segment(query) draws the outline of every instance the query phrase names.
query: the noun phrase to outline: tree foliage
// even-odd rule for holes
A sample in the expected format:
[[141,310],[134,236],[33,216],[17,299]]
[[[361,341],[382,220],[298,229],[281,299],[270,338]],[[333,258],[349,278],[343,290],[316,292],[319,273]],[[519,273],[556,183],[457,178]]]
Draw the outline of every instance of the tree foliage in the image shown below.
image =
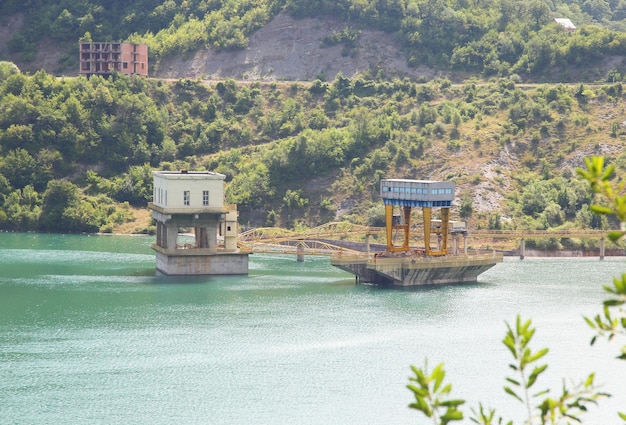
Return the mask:
[[[100,0],[56,1],[31,0],[27,2],[4,1],[0,8],[2,16],[22,12],[27,20],[21,30],[13,35],[8,44],[10,51],[21,53],[25,61],[33,60],[39,40],[49,35],[57,42],[74,47],[77,39],[111,40],[145,42],[150,46],[151,63],[156,64],[165,56],[178,55],[205,47],[217,49],[245,49],[252,33],[265,25],[281,11],[302,18],[332,17],[347,23],[344,29],[327,34],[322,41],[327,45],[342,43],[346,54],[352,54],[358,47],[359,32],[363,29],[374,29],[396,34],[407,54],[406,60],[411,66],[426,65],[437,68],[476,72],[485,76],[527,73],[541,75],[547,67],[562,67],[573,63],[583,67],[609,55],[624,55],[626,16],[622,2],[597,0],[550,1],[534,0],[530,2],[519,0],[469,2],[456,0],[347,0],[337,1],[315,0],[243,0],[215,2],[203,0],[145,0],[130,2],[113,2]],[[571,34],[552,21],[553,17],[571,18],[579,29]]]
[[[507,331],[502,342],[513,356],[513,361],[509,366],[514,373],[512,377],[506,377],[506,384],[503,388],[506,394],[525,405],[527,414],[525,424],[554,425],[564,423],[581,422],[585,412],[608,394],[600,391],[594,383],[594,373],[589,374],[587,378],[569,388],[564,384],[560,393],[555,397],[550,396],[550,388],[531,393],[531,388],[538,382],[538,378],[546,371],[548,364],[541,364],[541,359],[548,353],[548,347],[533,351],[530,344],[536,330],[530,320],[524,320],[518,315],[514,324],[506,323]],[[442,385],[445,374],[441,363],[429,374],[427,367],[421,368],[411,367],[416,377],[408,378],[419,385],[409,384],[408,387],[413,393],[417,401],[408,405],[431,419],[434,425],[445,425],[452,421],[462,420],[464,417],[460,407],[464,404],[464,400],[456,399],[443,399],[451,392],[451,384]],[[485,407],[481,402],[477,409],[472,409],[473,414],[470,419],[476,424],[487,425],[504,424],[513,425],[514,421],[506,420],[493,409]]]
[[451,391],[452,387],[449,383],[444,385],[445,371],[442,364],[439,364],[429,373],[427,362],[423,368],[411,367],[415,376],[408,378],[412,382],[406,387],[412,391],[415,397],[415,402],[408,406],[421,412],[427,417],[431,418],[434,424],[438,424],[445,425],[453,421],[463,420],[463,413],[457,408],[463,404],[465,400],[455,399],[447,399],[448,395]]
[[[580,175],[589,183],[593,191],[598,197],[598,203],[591,205],[591,210],[598,214],[614,216],[619,223],[619,229],[609,232],[608,237],[617,244],[623,244],[623,239],[626,234],[626,195],[624,191],[625,181],[616,182],[612,179],[615,168],[614,164],[605,165],[605,157],[595,156],[585,159],[586,168],[577,170]],[[621,276],[613,279],[613,285],[605,285],[604,289],[612,297],[604,301],[603,313],[597,315],[593,318],[585,318],[588,324],[597,331],[597,336],[606,337],[611,340],[618,336],[626,336],[626,310],[624,306],[626,302],[626,273]],[[626,361],[626,344],[621,348],[618,358]],[[592,345],[596,340],[596,336],[591,341]],[[626,414],[623,414],[622,419],[626,419]]]
[[[366,74],[351,79],[340,75],[318,92],[318,83],[262,83],[241,84],[229,79],[212,84],[186,78],[171,83],[126,76],[58,79],[42,71],[30,76],[12,70],[0,84],[0,207],[7,217],[2,229],[36,230],[44,193],[50,181],[69,181],[79,187],[78,197],[104,196],[109,202],[144,207],[152,195],[150,170],[192,168],[223,172],[227,177],[226,198],[239,206],[243,224],[265,225],[267,211],[273,211],[272,221],[279,226],[302,221],[311,227],[333,219],[336,206],[345,200],[353,206],[347,217],[362,224],[370,221],[369,207],[377,201],[378,183],[382,177],[421,178],[428,176],[455,181],[461,195],[463,219],[471,215],[474,225],[502,229],[529,228],[606,228],[608,221],[591,213],[592,191],[574,179],[567,153],[579,148],[589,149],[604,135],[594,127],[589,103],[576,102],[579,86],[540,86],[532,90],[520,90],[511,79],[498,79],[490,83],[455,85],[445,78],[419,85],[409,80],[379,81]],[[497,166],[489,178],[462,171],[444,171],[440,161],[456,157],[479,165],[501,148],[514,161],[508,167]],[[583,88],[599,110],[625,100],[619,84]],[[502,193],[502,209],[485,213],[475,196],[486,185],[496,192],[506,184],[510,188]],[[32,207],[24,205],[22,191],[28,185],[39,195]],[[626,169],[626,155],[615,157],[615,168]],[[108,229],[113,219],[108,212],[98,226]],[[304,203],[292,202],[288,193],[299,193]]]

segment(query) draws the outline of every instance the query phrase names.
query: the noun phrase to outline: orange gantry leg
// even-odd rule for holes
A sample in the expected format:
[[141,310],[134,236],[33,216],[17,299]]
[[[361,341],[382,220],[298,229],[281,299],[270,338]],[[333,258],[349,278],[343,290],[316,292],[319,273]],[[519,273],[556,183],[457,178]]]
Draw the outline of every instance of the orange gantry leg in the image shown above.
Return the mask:
[[[423,214],[424,242],[426,256],[438,256],[447,255],[448,247],[449,214],[450,208],[441,208],[441,226],[433,228],[431,224],[432,214],[432,208],[428,207],[422,208]],[[409,251],[410,234],[410,223],[411,207],[403,206],[403,212],[404,223],[400,224],[394,224],[393,217],[393,213],[394,209],[393,205],[385,205],[385,212],[387,247],[387,252],[405,252]],[[395,230],[401,230],[403,233],[403,242],[402,246],[394,246],[393,241],[393,234]],[[431,233],[439,235],[441,243],[439,247],[434,250],[431,247]]]
[[428,207],[422,208],[423,214],[424,241],[425,248],[425,252],[426,256],[430,256],[432,253],[430,246],[431,224],[432,209]]
[[[404,224],[393,224],[393,205],[385,205],[386,226],[387,246],[387,252],[405,252],[409,250],[410,232],[410,223],[411,207],[404,206],[403,208]],[[393,245],[393,230],[403,230],[403,244],[400,248]]]

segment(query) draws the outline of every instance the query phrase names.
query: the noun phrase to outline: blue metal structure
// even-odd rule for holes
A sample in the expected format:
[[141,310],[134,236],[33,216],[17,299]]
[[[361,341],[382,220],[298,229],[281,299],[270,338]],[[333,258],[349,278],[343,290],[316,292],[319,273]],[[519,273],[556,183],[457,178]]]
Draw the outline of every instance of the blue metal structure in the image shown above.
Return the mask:
[[[453,203],[455,186],[453,182],[401,179],[382,179],[380,185],[380,195],[385,206],[386,216],[387,250],[391,252],[409,251],[410,229],[410,215],[412,207],[421,207],[423,211],[425,251],[427,255],[432,256],[447,255],[447,241],[449,217],[449,209]],[[432,208],[441,208],[441,226],[435,228],[431,227]],[[393,230],[400,230],[404,232],[404,241],[402,247],[393,246]],[[440,234],[441,244],[438,250],[432,250],[430,246],[430,233]],[[404,218],[403,222],[394,221],[393,210],[395,206],[402,207]]]

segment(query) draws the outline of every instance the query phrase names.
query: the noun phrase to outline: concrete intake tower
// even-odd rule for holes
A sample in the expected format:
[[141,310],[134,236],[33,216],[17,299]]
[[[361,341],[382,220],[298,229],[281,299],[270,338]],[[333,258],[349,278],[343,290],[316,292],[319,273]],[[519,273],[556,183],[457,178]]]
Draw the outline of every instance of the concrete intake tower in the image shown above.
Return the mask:
[[[236,205],[224,205],[224,175],[210,171],[182,171],[153,171],[153,202],[148,205],[156,222],[156,242],[152,246],[156,253],[156,270],[166,275],[231,275],[248,273],[248,256],[251,252],[240,250],[237,245],[238,231]],[[182,230],[193,231],[194,239],[178,241]]]

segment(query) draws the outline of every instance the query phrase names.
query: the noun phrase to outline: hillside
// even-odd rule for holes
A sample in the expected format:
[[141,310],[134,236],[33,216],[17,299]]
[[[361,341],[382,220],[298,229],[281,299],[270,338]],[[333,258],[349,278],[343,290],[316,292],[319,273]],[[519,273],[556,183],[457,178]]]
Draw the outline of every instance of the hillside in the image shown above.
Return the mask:
[[[151,79],[114,75],[110,78],[62,78],[76,75],[76,41],[65,43],[54,33],[27,40],[31,16],[18,13],[3,16],[0,32],[0,230],[95,231],[151,231],[142,210],[151,196],[151,169],[209,169],[227,175],[227,201],[239,205],[241,223],[246,226],[310,227],[336,219],[378,226],[384,216],[377,193],[380,178],[448,179],[457,183],[456,217],[470,221],[471,226],[495,229],[608,228],[608,220],[590,214],[591,193],[575,174],[589,155],[606,155],[622,176],[626,171],[626,156],[622,153],[626,137],[626,99],[622,87],[626,56],[617,54],[626,42],[619,33],[591,25],[573,34],[546,20],[534,22],[527,13],[508,23],[533,39],[516,50],[516,62],[504,63],[489,50],[510,40],[492,40],[493,33],[482,29],[488,41],[449,45],[446,55],[423,57],[418,61],[405,28],[421,26],[411,10],[393,22],[402,22],[404,32],[383,31],[384,18],[368,29],[363,20],[354,19],[354,28],[343,19],[288,13],[286,5],[256,19],[265,23],[244,34],[214,35],[173,55],[175,44],[202,34],[191,30],[194,24],[200,28],[222,11],[208,13],[202,22],[190,14],[161,24],[162,31],[130,37],[155,45]],[[541,241],[550,246],[585,247],[587,241]],[[494,2],[469,24],[488,24]],[[238,42],[240,47],[216,48],[213,44]],[[74,19],[65,10],[54,22]],[[25,51],[15,50],[16,39],[24,41]],[[144,221],[138,226],[128,224],[141,215]],[[430,43],[430,53],[445,39]],[[562,65],[574,57],[574,66]],[[553,58],[532,56],[540,52]],[[475,68],[479,56],[483,68]],[[548,43],[537,47],[541,37]]]
[[[322,41],[325,36],[342,31],[346,25],[343,21],[331,19],[297,19],[286,13],[281,13],[251,36],[248,47],[242,50],[228,51],[217,51],[210,49],[200,49],[182,56],[164,58],[158,64],[153,75],[158,78],[179,78],[188,77],[215,80],[227,78],[258,81],[311,81],[316,79],[333,80],[339,72],[349,78],[360,75],[382,76],[387,79],[407,77],[415,81],[425,82],[437,77],[446,77],[458,83],[471,76],[464,72],[458,72],[439,70],[425,66],[409,67],[406,52],[402,51],[400,41],[391,34],[380,31],[362,29],[354,47],[347,49],[344,45],[324,46]],[[574,65],[567,69],[568,80],[586,82],[603,81],[611,69],[626,69],[626,56],[607,56],[590,67]],[[540,80],[544,82],[561,82],[565,71],[559,66],[546,69]],[[535,79],[527,77],[531,82]]]
[[[518,85],[509,78],[479,85],[472,81],[457,85],[442,77],[421,85],[407,80],[388,82],[338,76],[330,83],[238,83],[232,79],[216,82],[182,79],[167,83],[135,77],[58,79],[40,71],[30,78],[4,64],[0,69],[0,191],[0,228],[7,230],[49,230],[112,231],[120,228],[137,214],[128,205],[143,209],[151,196],[151,169],[208,169],[227,175],[227,200],[238,205],[243,226],[312,227],[335,219],[379,226],[385,215],[377,194],[380,178],[416,178],[454,181],[457,185],[456,216],[470,221],[472,226],[496,229],[605,228],[609,224],[590,215],[591,194],[583,182],[577,181],[575,169],[582,166],[585,156],[606,155],[622,175],[626,169],[626,156],[622,153],[626,135],[626,108],[621,84],[599,85]],[[583,241],[568,241],[573,248]]]
[[[168,79],[195,78],[214,80],[230,78],[243,81],[311,81],[317,78],[331,81],[339,73],[348,77],[360,75],[389,79],[406,77],[418,82],[425,82],[437,77],[445,77],[455,82],[461,82],[473,76],[469,72],[429,67],[424,65],[409,66],[406,52],[397,36],[392,33],[364,28],[359,29],[359,36],[349,47],[342,43],[331,45],[324,44],[324,38],[341,32],[347,27],[344,21],[327,17],[298,19],[285,12],[281,12],[260,29],[252,33],[245,48],[226,50],[202,47],[176,55],[170,55],[157,59],[151,58],[151,77]],[[27,25],[23,15],[18,13],[0,18],[0,60],[12,61],[24,72],[33,73],[41,69],[53,75],[78,76],[78,53],[76,44],[62,43],[44,36],[38,41],[34,57],[25,60],[20,52],[11,53],[8,44],[9,40]],[[604,55],[590,63],[576,63],[566,66],[558,65],[545,67],[539,75],[520,75],[524,82],[587,82],[604,81],[611,71],[626,69],[626,55]]]
[[217,51],[209,49],[201,49],[181,57],[164,58],[158,65],[154,75],[159,78],[170,78],[193,77],[213,80],[231,78],[238,80],[279,81],[311,81],[316,79],[333,80],[339,72],[348,77],[367,73],[375,76],[380,70],[386,78],[407,77],[422,81],[427,81],[446,74],[424,67],[412,68],[408,66],[406,56],[400,49],[398,40],[392,35],[381,31],[363,30],[355,46],[347,51],[343,45],[324,46],[322,41],[325,36],[341,31],[345,26],[344,22],[328,18],[324,19],[297,19],[285,13],[281,13],[251,36],[248,47],[242,50],[228,51]]
[[[435,77],[450,74],[424,67],[410,68],[405,55],[401,50],[399,41],[392,35],[381,31],[363,30],[356,46],[347,51],[343,45],[324,46],[322,41],[325,36],[340,31],[345,27],[345,23],[329,18],[321,19],[297,19],[286,13],[281,13],[251,36],[247,48],[240,50],[221,50],[201,48],[183,55],[166,57],[152,64],[151,77],[171,79],[186,78],[198,78],[212,80],[231,78],[238,80],[269,81],[311,81],[317,78],[332,80],[339,73],[350,77],[367,72],[375,75],[381,71],[386,78],[407,77],[427,81]],[[45,37],[38,43],[36,56],[31,61],[24,61],[19,53],[10,53],[7,44],[11,37],[25,26],[24,16],[19,13],[2,19],[3,23],[0,27],[0,57],[15,63],[22,71],[33,73],[40,69],[54,75],[78,76],[77,61],[72,61],[73,67],[63,68],[62,62],[68,53],[64,45]]]

